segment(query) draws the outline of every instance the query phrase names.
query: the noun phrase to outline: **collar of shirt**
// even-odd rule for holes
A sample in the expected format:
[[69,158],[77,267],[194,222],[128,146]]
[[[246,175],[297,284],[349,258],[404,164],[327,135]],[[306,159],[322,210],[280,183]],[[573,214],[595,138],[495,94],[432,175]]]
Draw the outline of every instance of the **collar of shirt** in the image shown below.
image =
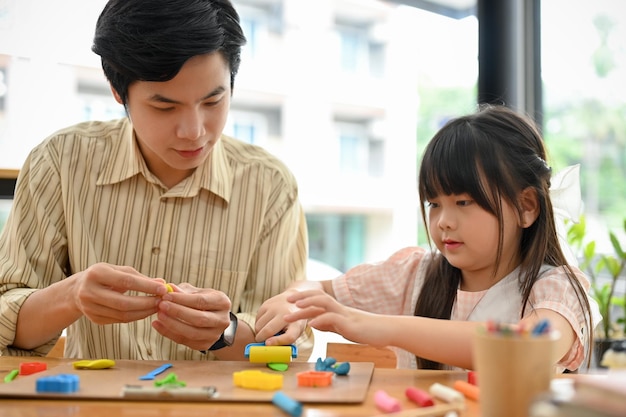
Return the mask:
[[[131,122],[128,118],[122,118],[114,126],[118,132],[109,136],[113,143],[110,151],[111,155],[104,168],[98,175],[97,185],[109,185],[125,181],[140,174],[149,182],[162,186],[162,184],[149,170],[137,144]],[[194,197],[202,188],[219,196],[228,203],[232,192],[232,183],[233,173],[227,160],[227,156],[222,141],[226,139],[224,135],[215,145],[205,163],[199,166],[191,176],[165,193],[170,197]]]

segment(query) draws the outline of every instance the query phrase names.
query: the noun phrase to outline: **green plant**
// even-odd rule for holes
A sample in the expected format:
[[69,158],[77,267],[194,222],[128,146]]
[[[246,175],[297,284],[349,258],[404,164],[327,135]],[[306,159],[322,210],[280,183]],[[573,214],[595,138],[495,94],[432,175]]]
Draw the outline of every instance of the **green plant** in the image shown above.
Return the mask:
[[[586,224],[585,217],[581,216],[579,223],[572,224],[568,230],[568,242],[574,247],[582,251],[582,261],[579,268],[587,273],[591,281],[591,294],[598,304],[602,319],[601,332],[600,336],[607,339],[624,337],[626,333],[626,290],[622,296],[616,296],[616,290],[620,278],[626,282],[626,254],[617,236],[613,231],[608,231],[613,253],[609,254],[597,254],[596,249],[596,241],[586,239]],[[615,309],[621,312],[615,319],[613,314]],[[608,280],[600,280],[604,273],[608,275]],[[626,218],[622,224],[626,233]]]

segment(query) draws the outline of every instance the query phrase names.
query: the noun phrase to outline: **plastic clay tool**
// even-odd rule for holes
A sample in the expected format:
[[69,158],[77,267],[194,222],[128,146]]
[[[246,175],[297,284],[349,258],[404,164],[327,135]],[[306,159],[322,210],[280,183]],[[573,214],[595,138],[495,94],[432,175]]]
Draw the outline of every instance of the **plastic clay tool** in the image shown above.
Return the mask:
[[108,359],[98,359],[96,360],[82,360],[73,362],[74,369],[105,369],[113,367],[115,365],[115,361]]
[[244,353],[245,357],[248,358],[251,363],[290,363],[292,358],[297,358],[297,349],[294,345],[284,346],[266,346],[265,343],[251,343],[246,346]]
[[142,376],[139,377],[140,380],[154,380],[156,376],[157,376],[163,372],[173,366],[172,365],[172,364],[167,363]]
[[217,389],[212,386],[194,388],[184,387],[173,387],[169,386],[161,387],[151,387],[131,385],[126,385],[123,389],[122,396],[127,399],[140,400],[160,400],[183,401],[205,401],[213,399],[217,396]]
[[331,371],[315,371],[312,370],[308,371],[304,371],[297,374],[298,387],[327,387],[331,385],[333,378],[335,374]]

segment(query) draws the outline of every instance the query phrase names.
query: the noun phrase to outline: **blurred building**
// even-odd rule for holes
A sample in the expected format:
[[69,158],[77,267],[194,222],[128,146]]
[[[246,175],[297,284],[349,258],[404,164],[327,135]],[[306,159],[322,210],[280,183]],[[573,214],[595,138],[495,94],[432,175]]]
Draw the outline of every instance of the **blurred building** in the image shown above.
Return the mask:
[[[412,21],[398,5],[376,0],[235,0],[248,41],[237,78],[226,132],[242,140],[263,146],[286,162],[298,179],[309,226],[311,256],[342,270],[361,262],[382,259],[401,246],[415,244],[417,240],[418,212],[416,185],[417,65],[417,53],[413,53]],[[0,168],[19,168],[31,148],[56,129],[82,120],[115,118],[124,115],[123,110],[112,98],[97,56],[90,51],[95,21],[105,1],[62,0],[55,2],[40,0],[0,1]]]

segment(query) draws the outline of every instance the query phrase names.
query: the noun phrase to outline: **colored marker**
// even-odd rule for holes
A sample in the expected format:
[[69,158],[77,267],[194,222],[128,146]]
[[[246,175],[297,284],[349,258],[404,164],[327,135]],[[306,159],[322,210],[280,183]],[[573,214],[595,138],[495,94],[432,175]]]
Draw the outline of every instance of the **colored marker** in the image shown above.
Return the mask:
[[532,336],[537,336],[542,335],[548,333],[550,329],[549,322],[547,319],[543,319],[536,324],[532,331]]

